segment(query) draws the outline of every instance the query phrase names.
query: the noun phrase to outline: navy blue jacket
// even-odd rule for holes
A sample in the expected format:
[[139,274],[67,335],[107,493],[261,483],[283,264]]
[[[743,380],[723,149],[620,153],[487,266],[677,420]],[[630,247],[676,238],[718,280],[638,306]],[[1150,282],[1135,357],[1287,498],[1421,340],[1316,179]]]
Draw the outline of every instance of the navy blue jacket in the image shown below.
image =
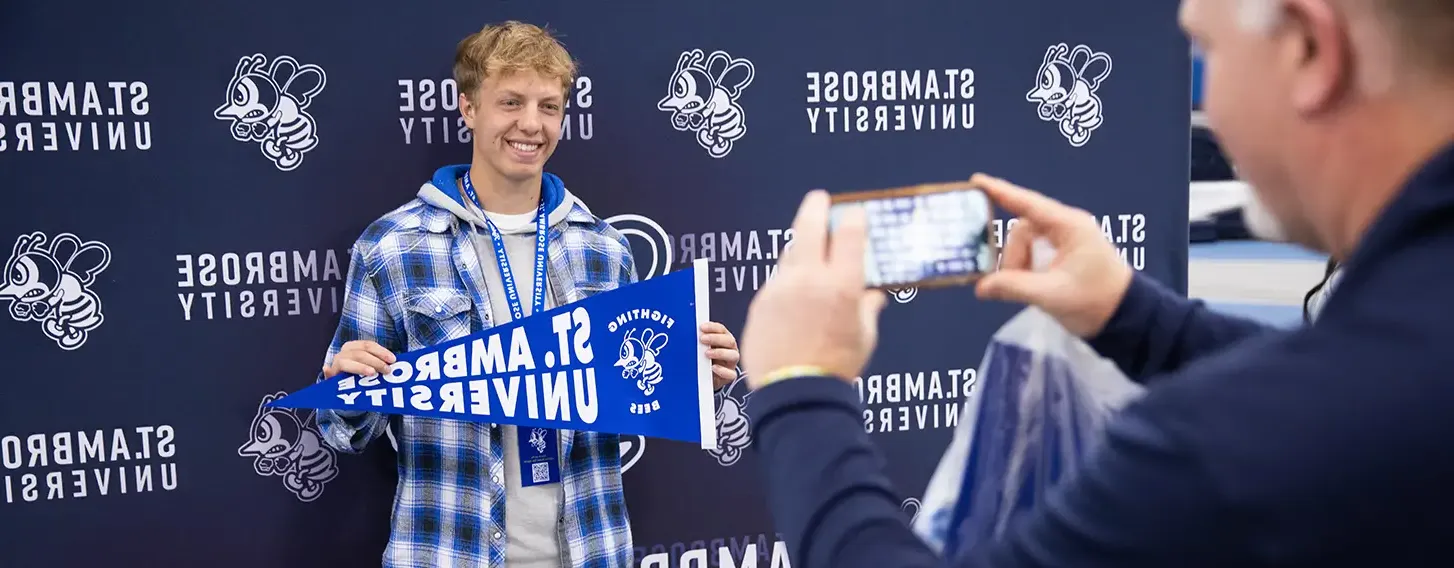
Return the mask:
[[995,567],[1140,567],[1365,566],[1369,568],[1454,565],[1454,295],[1454,150],[1451,146],[1416,173],[1368,231],[1345,267],[1342,282],[1313,327],[1284,332],[1213,312],[1138,275],[1106,329],[1090,343],[1150,390],[1110,422],[1106,442],[1079,472],[999,539],[949,560],[937,557],[911,533],[899,510],[900,498],[883,473],[882,458],[863,429],[857,391],[842,381],[827,377],[795,379],[771,385],[755,394],[749,411],[777,528],[786,538],[795,568]]

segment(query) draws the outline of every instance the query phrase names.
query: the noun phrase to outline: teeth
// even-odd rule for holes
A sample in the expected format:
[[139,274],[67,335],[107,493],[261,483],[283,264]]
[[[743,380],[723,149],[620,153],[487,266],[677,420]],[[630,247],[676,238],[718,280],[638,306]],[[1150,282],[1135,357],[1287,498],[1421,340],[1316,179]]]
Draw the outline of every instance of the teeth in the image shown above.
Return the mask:
[[511,142],[510,145],[514,148],[523,152],[532,152],[540,148],[541,144],[527,144],[515,142]]

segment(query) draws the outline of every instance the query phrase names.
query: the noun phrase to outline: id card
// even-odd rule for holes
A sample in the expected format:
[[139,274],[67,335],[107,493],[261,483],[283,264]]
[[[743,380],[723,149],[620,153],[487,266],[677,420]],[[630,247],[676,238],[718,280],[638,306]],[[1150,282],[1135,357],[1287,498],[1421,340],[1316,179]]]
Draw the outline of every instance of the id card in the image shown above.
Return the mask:
[[519,435],[520,479],[523,487],[555,483],[561,481],[557,431],[552,429],[522,426],[516,429]]
[[990,237],[994,213],[991,203],[983,191],[966,181],[837,194],[833,195],[830,216],[830,229],[836,226],[843,213],[856,206],[867,212],[867,245],[865,249],[865,281],[870,288],[889,289],[912,287],[928,288],[966,284],[995,269],[998,253]]

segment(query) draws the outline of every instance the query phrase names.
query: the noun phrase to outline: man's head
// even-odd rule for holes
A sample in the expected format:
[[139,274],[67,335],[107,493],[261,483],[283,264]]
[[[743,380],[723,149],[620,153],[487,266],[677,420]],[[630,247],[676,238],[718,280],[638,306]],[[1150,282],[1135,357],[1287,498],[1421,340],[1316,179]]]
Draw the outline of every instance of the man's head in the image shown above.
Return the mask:
[[453,72],[459,91],[459,107],[466,124],[474,133],[474,155],[490,168],[489,176],[508,183],[528,182],[539,178],[559,139],[567,96],[576,73],[576,65],[562,45],[548,32],[540,27],[515,21],[500,24],[489,25],[459,42]]
[[1409,173],[1426,158],[1431,146],[1454,137],[1454,103],[1449,102],[1454,82],[1454,3],[1447,0],[1182,0],[1180,22],[1203,53],[1205,64],[1205,108],[1208,120],[1231,159],[1293,241],[1341,254],[1349,251],[1373,217]]

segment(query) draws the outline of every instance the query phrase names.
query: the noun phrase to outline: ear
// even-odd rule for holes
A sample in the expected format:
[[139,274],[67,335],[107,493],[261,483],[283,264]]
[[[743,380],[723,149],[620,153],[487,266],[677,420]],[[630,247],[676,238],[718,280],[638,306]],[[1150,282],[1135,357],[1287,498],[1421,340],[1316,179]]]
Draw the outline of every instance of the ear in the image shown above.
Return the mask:
[[1281,35],[1280,56],[1291,78],[1293,105],[1301,112],[1307,114],[1319,113],[1337,104],[1353,81],[1351,43],[1345,17],[1337,12],[1329,3],[1319,0],[1285,0],[1285,23]]
[[474,123],[477,110],[468,93],[461,91],[458,96],[458,107],[467,127],[472,130],[476,127]]

